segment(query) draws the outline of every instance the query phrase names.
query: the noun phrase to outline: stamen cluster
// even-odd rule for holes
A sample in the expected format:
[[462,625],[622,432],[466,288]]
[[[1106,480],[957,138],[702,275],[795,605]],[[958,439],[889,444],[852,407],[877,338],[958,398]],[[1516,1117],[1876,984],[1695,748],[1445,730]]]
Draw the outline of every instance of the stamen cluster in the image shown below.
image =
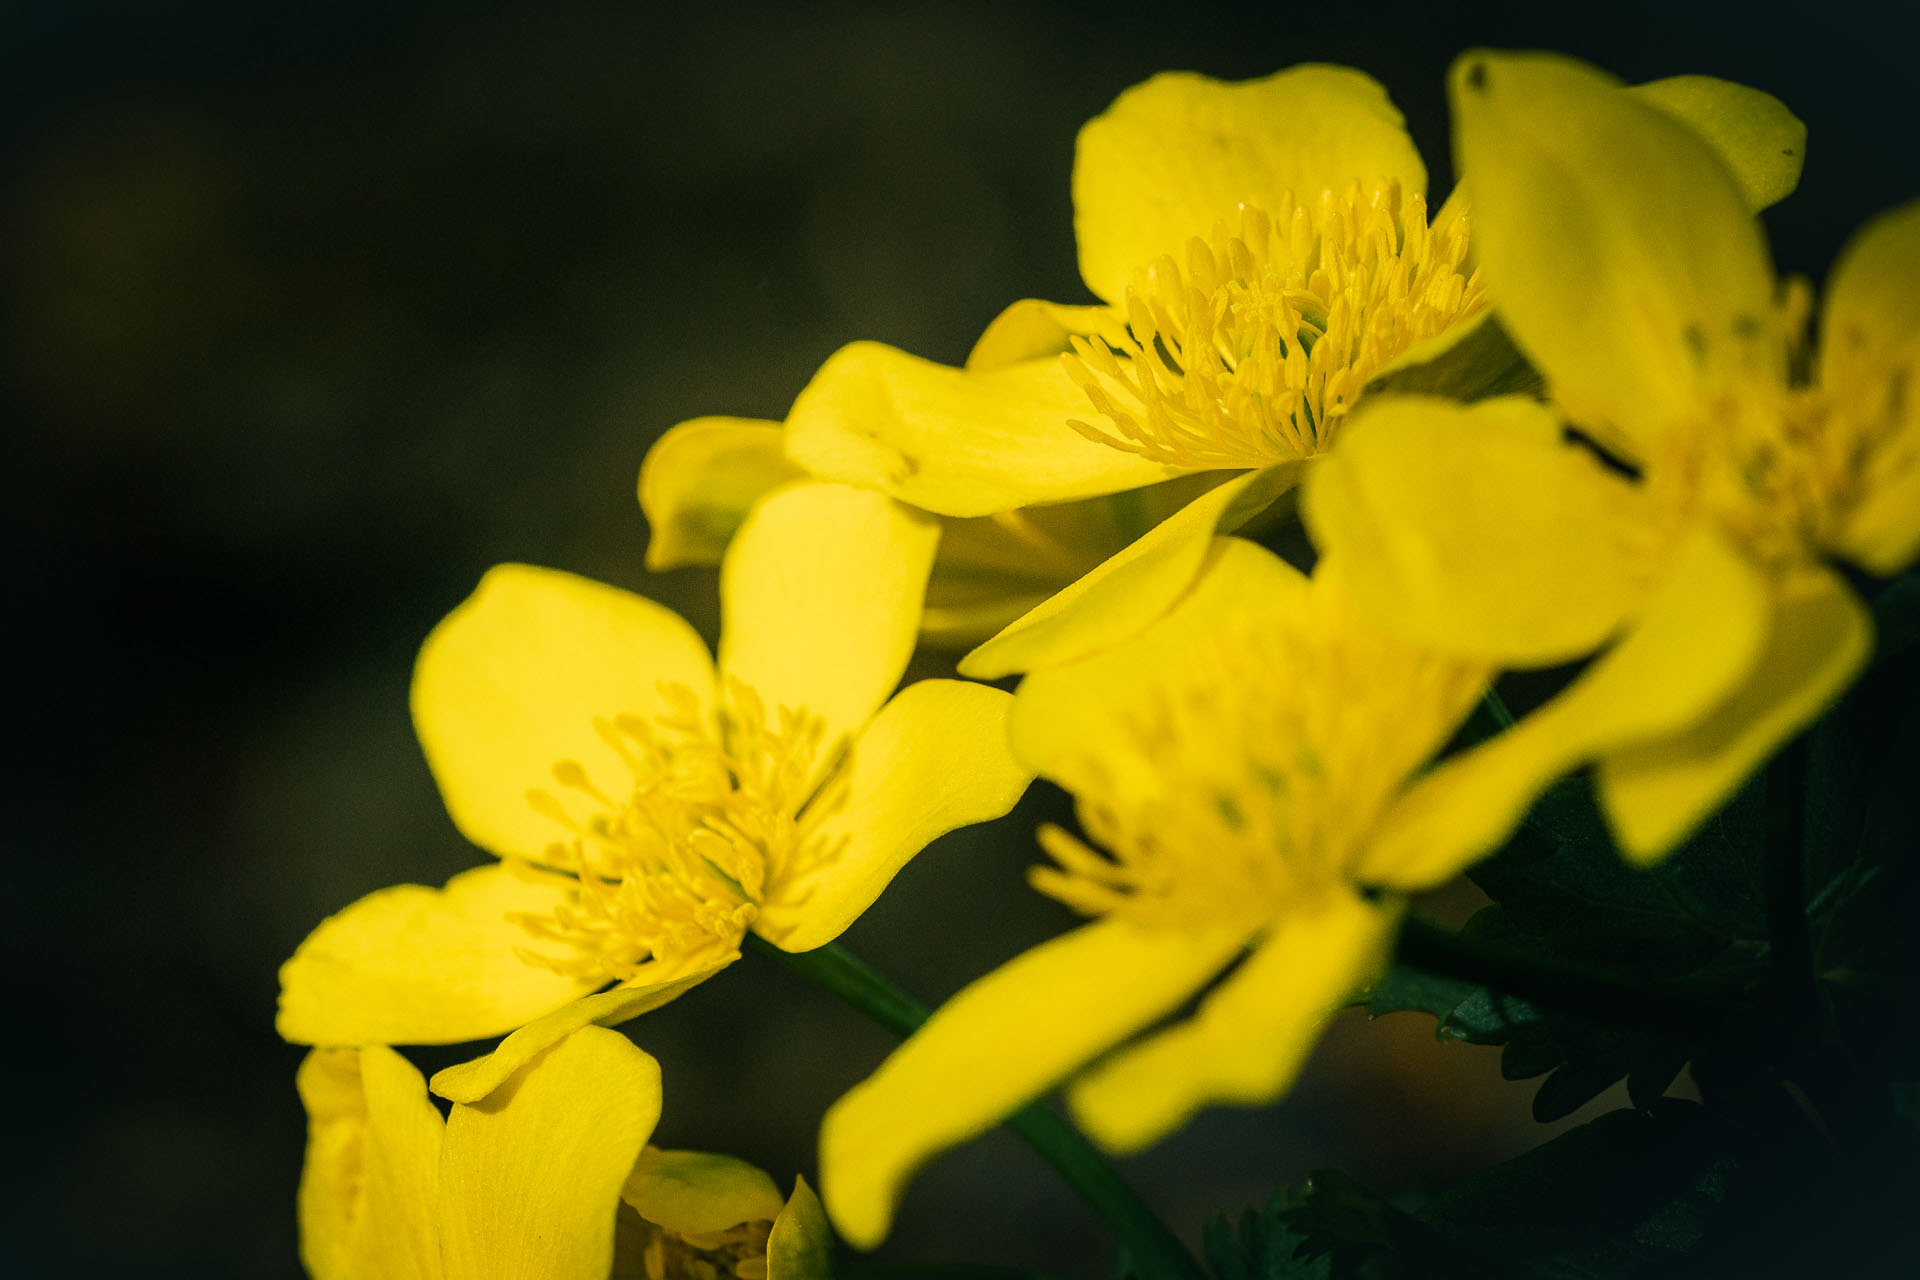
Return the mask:
[[1485,684],[1484,670],[1417,650],[1355,622],[1339,602],[1321,596],[1295,616],[1227,619],[1179,674],[1162,678],[1127,725],[1117,751],[1133,758],[1090,768],[1092,783],[1077,792],[1081,824],[1103,853],[1055,826],[1042,829],[1042,845],[1058,866],[1033,869],[1035,888],[1090,916],[1120,913],[1156,928],[1256,924],[1323,889],[1347,885],[1371,831],[1416,768],[1443,744]]
[[781,706],[770,726],[762,700],[750,687],[732,681],[717,733],[692,692],[679,684],[664,688],[671,710],[655,719],[625,714],[595,721],[596,734],[624,761],[631,779],[624,792],[612,796],[595,784],[578,761],[560,760],[551,771],[557,786],[589,802],[590,816],[579,819],[553,791],[531,790],[528,803],[572,833],[548,846],[541,866],[527,868],[530,874],[564,873],[572,878],[568,901],[546,916],[517,917],[532,938],[565,943],[573,954],[558,957],[522,950],[524,960],[556,971],[631,980],[645,968],[651,981],[727,959],[768,900],[798,876],[834,857],[838,845],[820,835],[821,821],[844,800],[832,779],[815,795],[808,790],[823,748],[824,721],[803,711]]
[[1243,204],[1237,230],[1218,223],[1211,238],[1188,241],[1184,266],[1168,255],[1135,274],[1125,297],[1127,333],[1111,342],[1077,337],[1067,364],[1106,424],[1071,423],[1083,436],[1161,463],[1199,468],[1247,468],[1312,456],[1330,446],[1339,423],[1383,364],[1481,308],[1485,299],[1477,273],[1462,275],[1470,231],[1465,214],[1430,228],[1422,195],[1403,196],[1397,181],[1381,180],[1299,202],[1289,191],[1273,211]]

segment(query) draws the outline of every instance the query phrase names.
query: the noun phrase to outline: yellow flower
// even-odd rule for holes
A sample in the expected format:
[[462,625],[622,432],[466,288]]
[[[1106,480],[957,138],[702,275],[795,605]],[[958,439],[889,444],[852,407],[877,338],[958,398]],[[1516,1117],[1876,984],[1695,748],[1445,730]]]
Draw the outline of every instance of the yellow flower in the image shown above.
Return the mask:
[[[1081,273],[1099,306],[1019,301],[992,323],[961,370],[938,365],[874,343],[857,343],[832,356],[798,398],[783,428],[787,460],[809,474],[877,489],[921,509],[977,526],[935,580],[934,637],[951,642],[976,639],[1013,622],[961,665],[962,674],[988,679],[1079,654],[1160,614],[1189,582],[1212,535],[1237,528],[1267,507],[1332,443],[1369,380],[1469,330],[1484,300],[1470,257],[1464,202],[1455,200],[1428,221],[1425,169],[1382,87],[1359,71],[1310,64],[1242,84],[1170,72],[1127,91],[1080,132],[1072,180]],[[673,530],[663,556],[697,556],[773,475],[774,424],[708,420],[684,437],[664,440],[641,484],[657,529]],[[1685,77],[1636,89],[1733,151],[1761,204],[1789,191],[1798,177],[1800,124],[1768,96],[1703,77]],[[1071,582],[1082,601],[1069,628],[1049,596]],[[706,480],[724,456],[728,478]]]
[[909,657],[936,526],[877,493],[805,482],[764,499],[735,539],[722,572],[723,630],[717,669],[694,630],[668,610],[626,592],[550,570],[501,566],[425,642],[415,674],[412,711],[423,748],[456,826],[503,862],[462,873],[441,890],[405,885],[373,893],[318,926],[283,968],[278,1029],[291,1041],[334,1045],[456,1042],[514,1031],[490,1058],[440,1074],[436,1091],[471,1102],[557,1038],[587,1023],[613,1024],[661,1004],[733,961],[747,929],[795,952],[830,942],[873,900],[907,859],[944,831],[1004,814],[1029,780],[1005,748],[1006,693],[953,680],[923,680],[887,700]]
[[472,1103],[455,1103],[443,1123],[416,1068],[387,1046],[314,1049],[302,1064],[296,1082],[308,1115],[309,1139],[298,1199],[302,1259],[314,1280],[597,1280],[632,1274],[657,1280],[694,1271],[661,1269],[660,1262],[701,1260],[719,1277],[807,1280],[826,1276],[829,1236],[818,1202],[802,1181],[785,1204],[764,1173],[723,1157],[642,1149],[661,1111],[660,1074],[654,1060],[616,1032],[589,1027],[564,1037]]
[[[1182,477],[1113,495],[970,517],[940,516],[941,537],[921,617],[921,640],[950,649],[978,644],[1078,579],[1218,482],[1215,475]],[[651,527],[645,565],[654,571],[719,564],[734,532],[761,496],[807,474],[785,457],[783,424],[755,419],[704,417],[675,425],[650,448],[639,477],[639,501]]]
[[1303,510],[1318,543],[1346,563],[1360,600],[1415,640],[1496,665],[1548,665],[1607,649],[1563,694],[1458,766],[1440,768],[1424,785],[1407,839],[1445,861],[1453,843],[1486,845],[1511,828],[1543,785],[1570,768],[1596,761],[1598,789],[1624,851],[1644,863],[1670,850],[1780,744],[1816,716],[1851,679],[1872,647],[1870,617],[1830,560],[1889,574],[1911,561],[1920,542],[1920,401],[1909,392],[1920,360],[1920,204],[1873,222],[1850,246],[1830,281],[1810,383],[1795,382],[1805,292],[1779,292],[1742,188],[1698,138],[1584,66],[1551,56],[1472,53],[1455,65],[1452,88],[1460,157],[1471,177],[1480,257],[1506,328],[1547,377],[1555,407],[1506,400],[1465,408],[1414,399],[1377,401],[1357,417],[1344,448],[1310,481]]
[[[829,1110],[820,1135],[823,1194],[834,1222],[849,1243],[871,1248],[885,1236],[899,1191],[923,1160],[982,1131],[1064,1080],[1075,1119],[1104,1147],[1127,1152],[1154,1142],[1207,1102],[1262,1103],[1286,1090],[1332,1011],[1379,972],[1401,908],[1398,887],[1428,883],[1429,866],[1413,882],[1374,846],[1395,823],[1407,780],[1453,733],[1485,687],[1483,668],[1432,656],[1363,622],[1346,604],[1333,577],[1306,578],[1254,543],[1217,538],[1193,587],[1171,611],[1132,638],[1085,659],[1030,675],[1019,689],[1008,727],[1017,756],[1072,792],[1093,847],[1052,828],[1041,839],[1056,865],[1034,872],[1035,886],[1095,920],[1024,954],[960,992],[876,1071]],[[1149,1030],[1230,968],[1189,1019]]]

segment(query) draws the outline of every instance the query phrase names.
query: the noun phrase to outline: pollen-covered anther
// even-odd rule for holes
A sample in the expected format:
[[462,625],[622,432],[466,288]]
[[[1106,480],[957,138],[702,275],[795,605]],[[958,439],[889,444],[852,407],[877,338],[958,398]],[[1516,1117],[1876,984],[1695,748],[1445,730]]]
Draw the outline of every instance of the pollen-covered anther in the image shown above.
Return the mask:
[[1311,456],[1327,448],[1367,381],[1392,358],[1479,310],[1485,299],[1476,274],[1462,274],[1470,234],[1464,213],[1438,230],[1429,226],[1423,197],[1403,195],[1397,181],[1381,180],[1299,202],[1290,191],[1272,211],[1243,204],[1236,228],[1218,223],[1211,237],[1188,241],[1184,264],[1166,256],[1135,273],[1124,300],[1128,332],[1113,343],[1076,336],[1067,366],[1105,422],[1071,424],[1091,439],[1167,464],[1199,468],[1257,467]]
[[642,976],[662,981],[729,958],[769,897],[837,854],[840,843],[821,834],[822,821],[844,802],[838,773],[812,792],[824,744],[824,721],[803,711],[781,706],[770,720],[755,691],[732,681],[716,725],[689,689],[667,686],[668,712],[653,718],[625,715],[595,721],[594,730],[625,766],[619,784],[591,777],[579,761],[561,760],[550,771],[556,788],[529,791],[529,804],[564,832],[526,874],[567,876],[567,898],[550,913],[516,917],[533,942],[562,944],[560,949],[523,947],[524,960],[556,971],[628,981]]

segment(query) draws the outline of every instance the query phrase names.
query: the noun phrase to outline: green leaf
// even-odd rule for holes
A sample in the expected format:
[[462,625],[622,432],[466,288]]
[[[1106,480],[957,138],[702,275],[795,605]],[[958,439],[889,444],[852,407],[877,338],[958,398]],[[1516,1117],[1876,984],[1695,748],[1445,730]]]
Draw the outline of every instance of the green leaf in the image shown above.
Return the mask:
[[[1505,850],[1469,873],[1496,902],[1475,915],[1459,936],[1462,945],[1502,957],[1524,970],[1618,990],[1624,1016],[1603,1017],[1552,1004],[1551,995],[1532,1000],[1401,965],[1391,970],[1368,1001],[1371,1012],[1416,1008],[1435,1014],[1438,1035],[1503,1047],[1502,1071],[1510,1080],[1546,1076],[1534,1102],[1534,1115],[1544,1122],[1567,1116],[1624,1078],[1637,1106],[1652,1105],[1699,1047],[1711,1044],[1717,1028],[1652,1008],[1660,993],[1740,1000],[1763,975],[1764,909],[1758,890],[1763,804],[1757,787],[1749,788],[1658,869],[1635,869],[1618,857],[1586,780],[1576,778],[1551,789],[1535,807],[1527,826]],[[1634,1018],[1635,989],[1645,990],[1646,1018]]]

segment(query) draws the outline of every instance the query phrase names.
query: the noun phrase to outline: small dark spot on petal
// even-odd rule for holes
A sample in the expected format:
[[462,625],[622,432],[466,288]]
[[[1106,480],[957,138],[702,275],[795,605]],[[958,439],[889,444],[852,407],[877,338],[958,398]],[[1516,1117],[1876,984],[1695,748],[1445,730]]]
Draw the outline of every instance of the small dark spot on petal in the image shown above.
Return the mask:
[[1732,327],[1733,331],[1736,336],[1743,339],[1752,339],[1758,337],[1762,330],[1762,324],[1759,318],[1751,314],[1743,313],[1735,316]]
[[1482,62],[1477,62],[1470,65],[1466,72],[1465,79],[1467,86],[1474,91],[1485,91],[1487,84],[1487,72],[1486,65]]
[[1706,335],[1699,324],[1690,322],[1684,326],[1681,336],[1684,344],[1696,360],[1704,358],[1707,346]]
[[1789,148],[1782,150],[1782,155],[1790,157],[1796,154],[1796,150]]

